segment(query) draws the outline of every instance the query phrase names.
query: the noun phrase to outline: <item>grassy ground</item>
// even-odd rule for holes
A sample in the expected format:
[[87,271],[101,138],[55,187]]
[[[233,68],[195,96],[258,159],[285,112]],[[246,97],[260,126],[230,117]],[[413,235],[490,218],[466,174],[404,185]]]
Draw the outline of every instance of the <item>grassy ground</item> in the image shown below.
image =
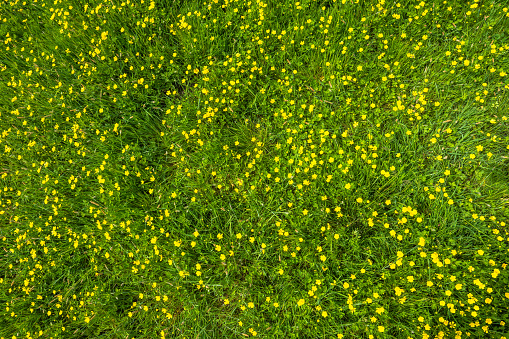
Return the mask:
[[0,191],[0,338],[10,338],[468,338],[504,338],[508,336],[509,280],[509,98],[509,4],[505,1],[308,1],[90,1],[15,1],[0,3]]

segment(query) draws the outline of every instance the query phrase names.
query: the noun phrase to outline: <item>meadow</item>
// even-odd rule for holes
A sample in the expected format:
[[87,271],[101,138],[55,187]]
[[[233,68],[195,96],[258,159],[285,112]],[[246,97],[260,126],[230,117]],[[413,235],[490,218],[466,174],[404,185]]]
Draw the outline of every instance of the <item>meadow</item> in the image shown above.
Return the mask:
[[509,41],[509,2],[500,0],[399,0],[323,0],[281,1],[257,0],[103,0],[4,0],[0,4],[0,339],[40,338],[368,338],[428,339],[443,338],[509,338]]

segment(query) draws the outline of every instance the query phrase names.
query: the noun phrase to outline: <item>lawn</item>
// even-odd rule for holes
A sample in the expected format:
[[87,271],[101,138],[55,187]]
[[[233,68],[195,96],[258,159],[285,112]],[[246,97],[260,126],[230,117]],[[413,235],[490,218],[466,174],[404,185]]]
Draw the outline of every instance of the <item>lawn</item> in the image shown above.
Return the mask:
[[339,338],[400,338],[404,339],[465,338],[509,338],[509,2],[501,0],[394,1],[384,0],[291,1],[167,0],[145,1],[5,0],[0,7],[0,339],[41,338]]

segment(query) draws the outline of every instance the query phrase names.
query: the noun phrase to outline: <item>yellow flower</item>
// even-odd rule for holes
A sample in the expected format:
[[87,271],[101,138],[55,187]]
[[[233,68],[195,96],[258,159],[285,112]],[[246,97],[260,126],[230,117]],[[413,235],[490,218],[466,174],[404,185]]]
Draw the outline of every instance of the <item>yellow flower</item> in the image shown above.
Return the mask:
[[302,306],[305,302],[304,299],[300,299],[297,303],[298,306]]
[[378,326],[378,331],[380,332],[384,332],[385,329],[384,326]]
[[404,291],[404,290],[398,287],[396,287],[394,288],[396,296],[400,296]]

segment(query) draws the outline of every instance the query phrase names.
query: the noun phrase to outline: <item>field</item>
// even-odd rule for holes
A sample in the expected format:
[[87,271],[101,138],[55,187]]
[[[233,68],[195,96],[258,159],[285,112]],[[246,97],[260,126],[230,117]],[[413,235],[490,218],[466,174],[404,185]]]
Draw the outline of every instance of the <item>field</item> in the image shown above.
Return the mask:
[[0,339],[49,338],[370,338],[432,339],[437,338],[509,338],[509,2],[500,0],[395,1],[383,0],[304,0],[300,1],[160,0],[149,1],[5,0],[0,7]]

